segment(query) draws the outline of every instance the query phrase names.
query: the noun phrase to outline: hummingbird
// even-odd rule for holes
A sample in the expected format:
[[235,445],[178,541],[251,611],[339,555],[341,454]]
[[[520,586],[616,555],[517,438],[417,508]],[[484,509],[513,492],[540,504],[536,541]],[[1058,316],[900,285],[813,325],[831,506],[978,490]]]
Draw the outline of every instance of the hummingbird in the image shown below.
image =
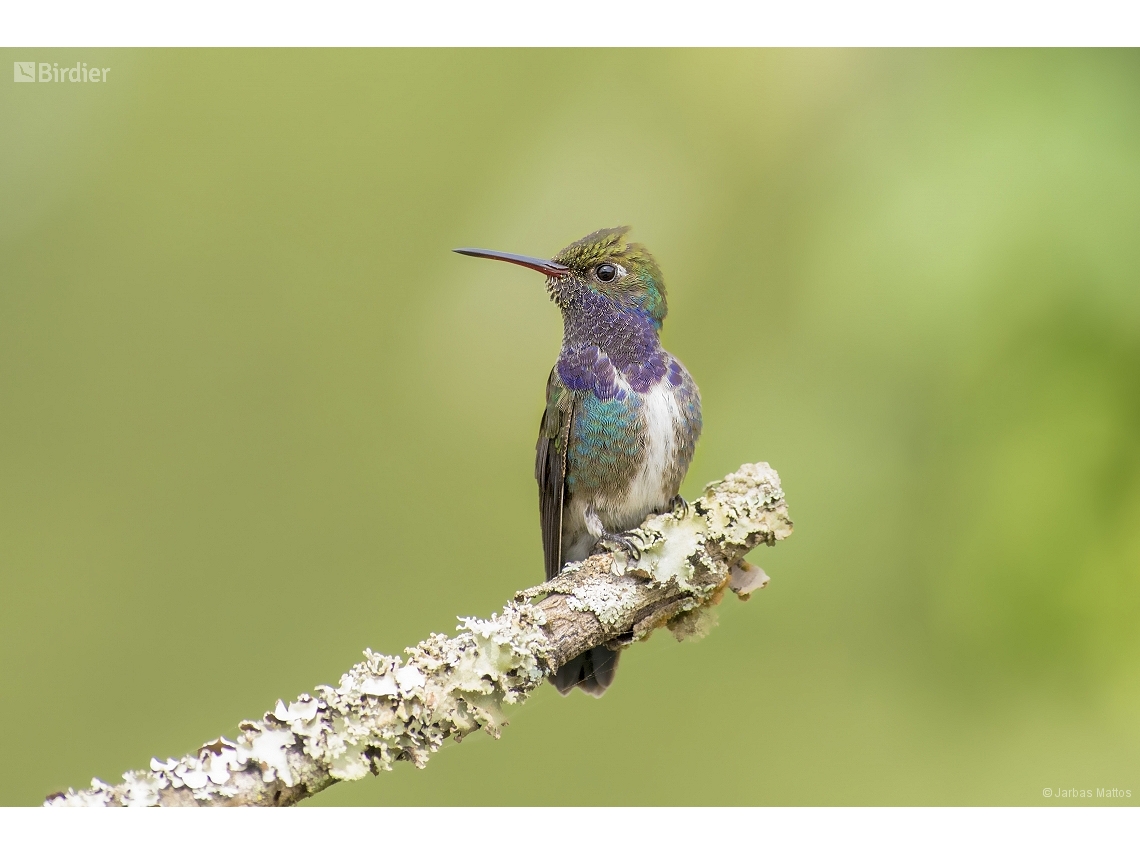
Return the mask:
[[[643,245],[627,241],[628,227],[600,229],[562,249],[550,260],[484,249],[462,248],[457,253],[520,265],[545,274],[548,293],[563,316],[564,332],[559,358],[550,372],[536,450],[535,475],[538,485],[546,580],[555,579],[567,564],[583,560],[605,543],[621,548],[637,561],[641,552],[629,533],[650,514],[688,509],[678,490],[690,464],[702,427],[700,395],[696,384],[681,362],[660,346],[659,335],[667,310],[666,291],[659,265]],[[564,664],[550,680],[563,696],[576,687],[599,698],[614,680],[620,651],[599,645]]]

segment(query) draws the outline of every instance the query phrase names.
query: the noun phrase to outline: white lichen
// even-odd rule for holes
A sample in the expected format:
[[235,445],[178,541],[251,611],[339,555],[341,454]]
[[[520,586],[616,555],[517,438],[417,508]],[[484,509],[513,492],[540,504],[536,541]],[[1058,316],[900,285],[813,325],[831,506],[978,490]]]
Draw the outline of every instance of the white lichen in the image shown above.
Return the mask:
[[702,544],[707,533],[707,527],[703,518],[690,512],[681,518],[672,513],[651,516],[637,529],[631,533],[631,538],[640,543],[640,555],[635,562],[623,551],[614,554],[613,572],[618,575],[630,574],[649,579],[660,585],[675,585],[686,591],[694,571],[692,558]]
[[604,626],[614,626],[626,615],[631,604],[635,601],[637,594],[637,584],[632,578],[624,577],[615,580],[593,577],[588,578],[583,584],[573,587],[567,601],[570,608],[576,611],[588,611],[593,613]]
[[399,694],[399,688],[394,678],[387,674],[381,677],[369,677],[364,680],[361,685],[361,693],[364,695],[369,695],[377,697],[391,697]]
[[766,510],[783,503],[784,496],[777,473],[765,464],[745,464],[736,472],[708,485],[704,496],[697,500],[698,511],[707,514],[709,529],[717,533],[723,543],[734,546],[743,546],[750,543],[759,532],[765,542],[770,544],[791,535],[792,525],[786,514],[765,514]]

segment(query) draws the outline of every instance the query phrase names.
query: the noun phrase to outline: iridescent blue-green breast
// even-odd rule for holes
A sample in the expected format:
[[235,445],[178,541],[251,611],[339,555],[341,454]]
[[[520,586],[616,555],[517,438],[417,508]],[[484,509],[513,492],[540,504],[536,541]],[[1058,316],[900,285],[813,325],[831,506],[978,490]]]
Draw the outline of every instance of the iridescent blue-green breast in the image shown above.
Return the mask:
[[644,429],[640,417],[642,406],[641,396],[635,393],[603,400],[591,392],[584,395],[573,422],[568,450],[566,484],[570,493],[595,492],[631,479],[645,454]]
[[563,542],[572,546],[563,556],[563,561],[580,559],[572,545],[584,537],[591,511],[608,531],[621,531],[635,526],[649,514],[664,510],[678,491],[691,460],[701,428],[700,400],[696,385],[680,363],[662,349],[647,370],[643,363],[634,370],[618,370],[604,353],[590,354],[595,361],[585,371],[581,353],[561,360],[555,370],[561,381],[574,390],[575,406],[567,438],[565,481],[569,509],[562,524]]

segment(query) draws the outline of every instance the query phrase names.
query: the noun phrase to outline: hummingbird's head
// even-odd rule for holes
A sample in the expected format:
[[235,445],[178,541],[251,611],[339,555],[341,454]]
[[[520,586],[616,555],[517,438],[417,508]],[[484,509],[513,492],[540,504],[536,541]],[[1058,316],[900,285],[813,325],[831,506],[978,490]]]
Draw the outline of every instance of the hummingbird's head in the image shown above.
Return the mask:
[[667,312],[666,292],[660,268],[653,257],[643,245],[626,240],[630,227],[624,226],[596,231],[562,249],[552,260],[568,269],[567,276],[548,279],[552,298],[561,305],[560,296],[564,291],[568,297],[573,286],[584,286],[610,300],[623,309],[631,309],[645,314],[654,321],[655,326],[659,328]]
[[541,259],[482,249],[456,249],[458,253],[516,263],[546,274],[548,289],[554,302],[566,313],[585,303],[596,304],[599,299],[612,305],[614,310],[645,315],[658,330],[667,312],[666,292],[661,272],[654,258],[643,245],[626,240],[630,226],[598,230],[564,248],[549,261]]

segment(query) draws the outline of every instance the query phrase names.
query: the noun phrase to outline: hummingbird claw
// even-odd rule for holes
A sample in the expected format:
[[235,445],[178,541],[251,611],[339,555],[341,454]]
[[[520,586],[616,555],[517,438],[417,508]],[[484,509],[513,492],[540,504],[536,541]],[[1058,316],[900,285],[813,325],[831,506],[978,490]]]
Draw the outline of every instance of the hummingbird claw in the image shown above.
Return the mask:
[[635,532],[627,532],[623,533],[607,533],[600,539],[599,543],[605,543],[621,548],[634,563],[640,561],[642,554],[641,548],[634,542],[633,538],[641,539],[639,535]]

